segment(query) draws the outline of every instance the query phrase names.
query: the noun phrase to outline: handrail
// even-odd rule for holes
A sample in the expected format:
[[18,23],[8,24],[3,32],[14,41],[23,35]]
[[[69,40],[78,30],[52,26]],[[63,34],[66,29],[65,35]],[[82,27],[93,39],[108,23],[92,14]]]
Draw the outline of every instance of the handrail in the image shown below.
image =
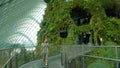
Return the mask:
[[103,57],[96,56],[86,55],[82,55],[85,57],[89,57],[99,59],[109,60],[112,61],[116,61],[120,62],[120,59],[115,59]]
[[[27,48],[25,49],[30,48],[36,47],[34,46],[30,46],[28,47],[21,47],[11,48],[1,49],[0,51],[4,51],[3,52],[7,50],[8,53],[9,50],[13,50],[10,52],[10,56],[7,60],[2,66],[1,64],[2,68],[4,68],[8,65],[6,64],[10,64],[9,63],[13,58],[17,56],[17,49]],[[20,53],[19,52],[19,54],[20,54]]]
[[[62,49],[62,63],[65,68],[69,68],[69,64],[68,66],[69,61],[74,60],[76,58],[81,56],[82,58],[83,56],[82,61],[83,68],[85,67],[84,63],[85,65],[85,57],[91,58],[102,59],[116,62],[116,67],[119,68],[118,66],[120,61],[120,59],[118,57],[118,48],[120,48],[120,46],[99,46],[85,45],[70,45],[66,46],[63,46]],[[112,48],[115,48],[111,50],[113,51],[112,52],[114,53],[114,58],[112,57],[108,57],[110,56],[105,57],[98,55],[99,56],[95,55],[97,56],[89,54],[90,52],[95,51],[93,50],[98,48],[101,48],[99,49],[105,48],[102,50],[107,50],[108,48],[108,50]],[[72,57],[74,58],[71,58]]]
[[[37,52],[36,49],[32,51],[27,51],[27,50],[24,50],[24,49],[27,49],[27,48],[33,48],[33,46],[30,47],[27,47],[27,48],[26,47],[23,48],[23,47],[17,48],[15,49],[15,48],[10,48],[10,49],[13,49],[12,52],[10,53],[11,55],[9,58],[4,64],[2,64],[2,68],[6,68],[6,67],[11,68],[10,66],[15,66],[15,67],[12,67],[12,68],[18,68],[20,66],[26,63],[31,61],[33,61],[38,59],[41,59],[43,57],[40,55],[40,53],[39,53],[40,50],[38,51],[38,53]],[[60,50],[61,49],[60,46],[50,46],[51,49],[50,49],[51,52],[50,52],[50,56],[54,56],[54,55],[57,55],[60,54]],[[16,49],[20,49],[22,51],[18,53]],[[2,51],[4,51],[3,49]],[[13,62],[14,64],[12,64]],[[6,49],[9,50],[9,49]],[[36,48],[36,47],[35,47]],[[23,49],[23,50],[22,49]],[[29,49],[28,49],[29,50]],[[15,51],[14,51],[15,50]]]
[[[82,45],[69,45],[65,46],[62,47],[64,47],[68,48],[67,49],[63,51],[62,50],[62,54],[61,59],[64,59],[62,60],[61,61],[65,64],[63,64],[64,66],[67,62],[68,63],[69,60],[73,60],[71,59],[67,59],[71,56],[69,55],[73,55],[72,53],[73,53],[77,52],[77,53],[75,53],[80,55],[78,55],[78,57],[81,56],[84,58],[87,57],[92,58],[100,59],[109,60],[111,61],[120,62],[120,59],[118,59],[118,51],[117,53],[118,50],[116,49],[120,47],[120,46],[96,46]],[[105,48],[109,49],[110,48],[114,48],[115,52],[115,58],[104,57],[98,56],[88,55],[88,53],[92,51],[95,47],[95,49],[98,48]],[[51,46],[50,48],[52,49],[49,49],[53,52],[57,52],[55,53],[51,53],[51,56],[61,53],[61,46]],[[17,54],[15,51],[15,54],[14,52],[12,56],[11,54],[11,56],[2,66],[2,68],[5,68],[8,64],[9,66],[9,62],[10,63],[12,59],[15,59],[13,58],[17,56],[18,59],[18,56],[20,53]],[[27,52],[30,53],[31,53],[29,57],[30,58],[29,62],[37,59],[34,59],[34,57],[39,54],[36,54],[36,50],[32,52]],[[27,58],[27,57],[22,59],[24,60],[22,61],[24,64],[28,62],[26,62]],[[22,57],[24,56],[25,57],[26,53],[27,55],[26,51],[21,54],[23,55],[19,57],[21,58]],[[78,51],[83,51],[81,53],[83,54],[80,54],[79,53],[80,52]],[[17,65],[19,66],[14,68],[17,68],[22,65]],[[83,58],[83,64],[84,66],[84,60]],[[117,62],[117,66],[116,67],[118,68],[118,64]],[[79,50],[77,49],[81,48],[81,50]],[[39,60],[40,58],[41,57],[42,58],[40,55]],[[74,58],[76,58],[75,55]],[[29,48],[31,48],[30,46]],[[69,52],[73,52],[71,53]],[[33,49],[33,46],[32,47]],[[69,50],[70,49],[72,50]],[[70,54],[67,54],[68,53]],[[33,57],[30,57],[31,56]],[[31,60],[32,59],[34,60]]]
[[22,48],[26,48],[37,47],[35,46],[26,46],[28,47],[23,46],[19,46],[17,47],[11,48],[13,47],[5,48],[0,48],[0,51],[4,50],[13,49]]
[[15,54],[11,56],[5,63],[2,67],[3,68],[8,64],[6,63],[9,63],[11,59],[15,56]]
[[115,48],[115,47],[119,48],[120,46],[89,46],[87,47],[98,48]]

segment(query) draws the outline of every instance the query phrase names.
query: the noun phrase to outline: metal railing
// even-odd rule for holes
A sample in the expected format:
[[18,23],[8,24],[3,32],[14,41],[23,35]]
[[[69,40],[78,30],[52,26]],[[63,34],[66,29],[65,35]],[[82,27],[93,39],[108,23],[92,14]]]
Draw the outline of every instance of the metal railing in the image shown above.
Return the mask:
[[62,64],[64,67],[65,68],[87,68],[93,61],[93,63],[97,60],[107,61],[107,62],[111,63],[113,67],[110,68],[120,68],[119,66],[120,64],[119,65],[120,61],[120,46],[100,46],[84,45],[77,45],[79,46],[73,45],[68,46],[70,45],[66,46],[63,46],[62,49],[62,57],[61,61],[62,59]]
[[[29,62],[36,60],[42,59],[43,57],[44,56],[40,55],[40,48],[39,48],[35,46],[30,46],[32,47],[27,47],[13,48],[8,49],[0,50],[0,65],[1,67],[0,68],[18,68],[22,65]],[[60,54],[61,50],[60,46],[51,46],[48,48],[50,49],[49,52],[50,50],[49,54],[50,52],[49,56],[52,56]]]
[[[51,46],[50,49],[50,55],[48,56],[53,56],[57,55],[61,53],[61,62],[64,67],[65,68],[87,68],[87,66],[89,66],[93,61],[93,64],[96,60],[100,59],[98,60],[103,60],[109,62],[113,65],[115,66],[111,68],[119,68],[120,56],[120,46],[100,46],[84,45],[65,45],[67,46],[62,46],[63,47],[61,48],[62,47],[60,46]],[[15,48],[11,49],[13,48],[8,49],[0,50],[0,66],[3,68],[17,68],[22,65],[31,61],[37,60],[38,59],[42,59],[42,55],[41,57],[39,48],[37,47],[22,47],[20,48]],[[38,48],[38,49],[34,49],[37,48]],[[61,50],[62,48],[62,52],[61,51]],[[105,53],[102,53],[103,52]]]
[[[91,46],[91,48],[93,48],[97,50],[100,49],[100,50],[104,50],[103,53],[104,55],[100,56],[102,55],[90,55],[92,54],[86,55],[84,53],[83,57],[85,57],[97,59],[105,60],[111,62],[109,61],[113,62],[114,68],[120,68],[119,66],[120,60],[119,53],[120,55],[120,48],[119,50],[120,46]],[[94,51],[93,49],[92,53]],[[104,54],[105,52],[106,54]],[[102,53],[101,52],[101,54],[102,54]],[[114,63],[115,63],[115,64],[114,65]]]

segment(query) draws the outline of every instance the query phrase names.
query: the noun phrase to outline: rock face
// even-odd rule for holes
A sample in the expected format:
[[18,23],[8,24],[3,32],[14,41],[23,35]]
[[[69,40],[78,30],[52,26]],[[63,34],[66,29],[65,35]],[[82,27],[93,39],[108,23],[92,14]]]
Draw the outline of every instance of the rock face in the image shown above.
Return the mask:
[[[48,0],[51,1],[47,3],[47,8],[44,17],[43,22],[40,24],[41,28],[41,29],[38,34],[38,43],[39,45],[44,38],[44,36],[46,36],[48,37],[50,42],[54,44],[59,44],[57,45],[64,44],[76,44],[74,43],[81,44],[87,44],[90,42],[96,45],[97,44],[101,45],[101,41],[103,44],[107,41],[111,41],[114,42],[118,44],[120,44],[119,41],[120,37],[119,32],[120,34],[119,28],[120,30],[120,0],[75,0],[71,1],[61,0]],[[62,28],[65,28],[62,31],[67,31],[65,32],[61,32],[61,27]],[[101,39],[103,40],[100,40]]]

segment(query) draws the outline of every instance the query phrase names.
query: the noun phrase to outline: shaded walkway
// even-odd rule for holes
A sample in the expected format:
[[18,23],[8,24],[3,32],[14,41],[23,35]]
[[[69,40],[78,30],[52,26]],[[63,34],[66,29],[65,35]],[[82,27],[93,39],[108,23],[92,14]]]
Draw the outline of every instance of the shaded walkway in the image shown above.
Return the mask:
[[[55,56],[53,56],[49,58],[49,68],[63,68],[61,65],[61,58],[60,60],[61,56],[59,55]],[[42,59],[34,61],[33,61],[23,65],[20,67],[18,68],[43,68],[43,64]]]

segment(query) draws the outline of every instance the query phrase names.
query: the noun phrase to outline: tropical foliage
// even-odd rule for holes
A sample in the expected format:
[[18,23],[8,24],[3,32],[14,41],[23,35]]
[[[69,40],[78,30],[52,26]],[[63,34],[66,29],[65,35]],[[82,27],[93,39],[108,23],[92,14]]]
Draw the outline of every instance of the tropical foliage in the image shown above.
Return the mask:
[[[120,19],[116,17],[108,17],[106,14],[107,7],[108,8],[114,8],[114,6],[116,6],[116,0],[84,0],[75,0],[66,2],[65,0],[52,0],[47,4],[47,8],[45,12],[44,18],[41,24],[40,25],[41,29],[38,34],[38,44],[40,44],[44,38],[46,36],[47,36],[50,42],[54,44],[60,45],[61,44],[69,44],[69,40],[71,42],[70,44],[74,44],[76,40],[75,39],[77,35],[82,33],[83,32],[90,32],[88,31],[93,30],[94,32],[94,39],[95,43],[97,41],[97,37],[103,38],[104,42],[104,43],[109,40],[114,42],[118,44],[120,44],[119,42],[120,36],[120,30],[119,32],[120,26]],[[78,26],[75,25],[73,19],[72,19],[70,14],[73,8],[76,8],[74,7],[83,8],[81,9],[85,10],[91,14],[92,16],[90,20],[90,23],[86,25]],[[68,34],[67,38],[61,38],[59,34],[60,34],[60,29],[63,29],[67,31],[68,33]],[[117,7],[116,7],[116,10],[120,9]]]
[[[71,44],[75,44],[77,35],[81,34],[83,32],[90,32],[92,29],[94,33],[93,35],[94,36],[90,35],[90,41],[92,41],[91,37],[94,38],[95,45],[96,44],[98,40],[97,37],[102,38],[102,45],[106,45],[107,41],[111,41],[116,44],[120,44],[120,25],[120,13],[118,13],[120,10],[119,5],[120,7],[120,1],[116,0],[79,0],[67,1],[66,3],[66,0],[52,0],[48,3],[47,4],[47,8],[45,12],[44,18],[41,24],[40,25],[41,29],[38,33],[38,45],[40,45],[45,37],[46,35],[48,38],[50,43],[53,43],[53,45],[60,45]],[[81,25],[83,26],[78,26],[73,23],[75,22],[72,18],[70,12],[71,14],[72,9],[77,8],[75,7],[82,9],[91,14],[91,16],[89,24]],[[112,49],[108,49],[107,51],[104,49],[99,49],[90,53],[93,55],[99,55],[112,57],[114,56],[114,52],[113,54]],[[68,34],[67,38],[62,38],[60,37],[60,33],[61,29],[66,31]],[[115,14],[111,12],[110,15],[111,13],[110,17],[107,13],[107,12],[109,13],[110,12],[106,9],[110,9],[114,10],[115,8],[116,15],[113,15],[111,14]],[[92,64],[87,68],[91,68],[93,64]],[[93,62],[89,59],[88,58],[89,62]],[[101,61],[104,63],[107,63],[105,62]],[[100,64],[104,66],[102,63]],[[112,52],[112,56],[111,54]],[[107,68],[107,66],[105,67]]]

